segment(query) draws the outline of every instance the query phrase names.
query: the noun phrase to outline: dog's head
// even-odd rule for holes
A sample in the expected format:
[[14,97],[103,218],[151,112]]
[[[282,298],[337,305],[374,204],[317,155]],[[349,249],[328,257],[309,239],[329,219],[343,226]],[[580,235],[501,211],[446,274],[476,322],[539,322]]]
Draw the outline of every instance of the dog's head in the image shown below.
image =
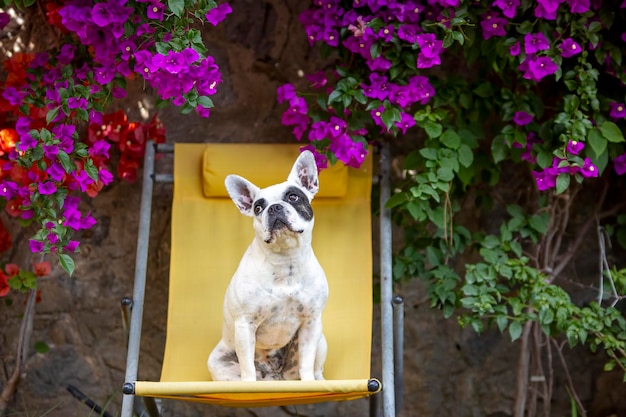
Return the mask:
[[311,201],[319,189],[317,168],[313,154],[309,151],[303,151],[296,160],[287,179],[287,181],[261,189],[246,179],[236,175],[230,175],[226,177],[225,182],[226,190],[242,214],[253,217],[255,233],[267,244],[272,244],[280,247],[296,245],[298,240],[292,239],[300,235],[309,238],[313,227],[314,219]]

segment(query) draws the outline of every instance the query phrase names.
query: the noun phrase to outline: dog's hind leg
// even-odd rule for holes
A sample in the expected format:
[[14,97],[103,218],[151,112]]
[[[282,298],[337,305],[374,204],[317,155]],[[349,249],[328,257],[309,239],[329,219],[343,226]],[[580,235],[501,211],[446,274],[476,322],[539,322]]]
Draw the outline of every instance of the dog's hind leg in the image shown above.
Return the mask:
[[208,357],[207,365],[212,377],[213,381],[235,381],[241,379],[241,372],[237,356],[233,348],[229,348],[223,341],[220,341]]

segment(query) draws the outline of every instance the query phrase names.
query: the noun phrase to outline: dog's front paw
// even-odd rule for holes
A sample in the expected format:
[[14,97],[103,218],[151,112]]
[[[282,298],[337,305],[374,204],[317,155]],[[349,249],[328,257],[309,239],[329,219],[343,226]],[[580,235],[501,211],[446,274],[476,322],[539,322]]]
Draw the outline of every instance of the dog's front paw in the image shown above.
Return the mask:
[[316,379],[313,373],[311,372],[300,372],[300,379],[303,381],[313,381]]

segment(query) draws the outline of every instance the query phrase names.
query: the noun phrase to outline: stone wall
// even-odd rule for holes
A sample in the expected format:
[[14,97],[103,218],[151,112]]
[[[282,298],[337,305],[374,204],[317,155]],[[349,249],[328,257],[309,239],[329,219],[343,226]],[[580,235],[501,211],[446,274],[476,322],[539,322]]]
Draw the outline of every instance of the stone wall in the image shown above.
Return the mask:
[[[114,415],[119,412],[126,354],[125,341],[119,306],[120,299],[132,293],[140,192],[140,181],[134,184],[117,183],[107,188],[96,199],[83,202],[98,221],[98,226],[81,236],[82,252],[77,258],[75,275],[70,279],[57,265],[49,278],[41,280],[41,302],[36,305],[33,342],[44,341],[51,349],[45,353],[31,352],[9,415],[67,417],[95,415],[66,391],[67,384],[75,386]],[[280,125],[281,110],[276,101],[276,87],[285,82],[299,83],[303,74],[318,70],[322,60],[309,47],[296,17],[307,5],[296,0],[232,0],[233,13],[218,28],[208,27],[205,32],[209,48],[223,72],[224,82],[214,100],[216,108],[208,120],[180,113],[170,106],[160,112],[170,142],[293,142],[290,130]],[[460,329],[454,319],[445,320],[439,311],[430,309],[423,282],[416,280],[396,286],[396,291],[406,299],[405,388],[403,416],[464,416],[510,416],[514,400],[516,363],[519,346],[493,330],[479,336],[468,329]],[[171,186],[156,185],[153,206],[148,278],[140,366],[141,378],[158,380],[165,334],[166,318]],[[230,409],[165,400],[162,405],[168,416],[360,416],[368,414],[368,401],[266,409]],[[588,406],[598,400],[612,401],[607,391],[621,387],[598,370],[598,360],[580,349],[567,353],[579,393]],[[16,341],[21,319],[23,295],[12,296],[12,306],[0,304],[0,352],[5,376],[12,370]],[[134,118],[140,118],[139,106],[152,109],[153,102],[140,83],[130,84],[129,98],[119,105]],[[570,404],[561,372],[556,365],[555,415],[566,415]],[[380,376],[379,322],[377,305],[374,327],[373,374]],[[608,415],[615,410],[594,405],[598,417]],[[594,394],[597,375],[603,378],[598,385],[606,391]],[[29,254],[19,252],[18,257],[27,261]],[[160,162],[167,168],[172,162],[166,158]],[[616,403],[625,400],[614,392]],[[26,232],[17,237],[24,244]]]

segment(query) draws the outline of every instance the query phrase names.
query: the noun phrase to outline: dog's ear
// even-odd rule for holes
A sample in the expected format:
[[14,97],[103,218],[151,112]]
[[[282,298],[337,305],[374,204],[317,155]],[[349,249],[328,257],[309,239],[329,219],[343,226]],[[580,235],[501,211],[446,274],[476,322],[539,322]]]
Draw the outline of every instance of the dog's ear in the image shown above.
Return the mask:
[[299,155],[293,166],[287,181],[294,182],[309,192],[312,198],[319,190],[318,172],[313,153],[310,151],[306,150]]
[[241,213],[247,216],[253,216],[253,204],[260,189],[249,181],[242,177],[235,175],[228,175],[225,180],[225,186],[229,195]]

